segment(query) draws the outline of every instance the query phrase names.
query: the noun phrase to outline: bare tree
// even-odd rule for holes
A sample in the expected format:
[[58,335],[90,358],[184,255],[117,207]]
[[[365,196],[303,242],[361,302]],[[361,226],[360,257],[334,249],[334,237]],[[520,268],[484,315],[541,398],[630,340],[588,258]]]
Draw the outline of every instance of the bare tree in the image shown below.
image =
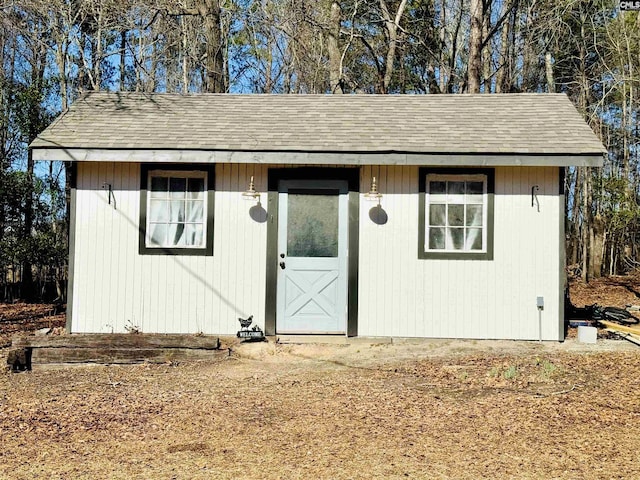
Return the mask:
[[387,4],[387,0],[380,0],[380,9],[384,23],[386,41],[388,45],[385,58],[384,68],[384,72],[381,84],[379,87],[379,93],[389,93],[389,88],[394,70],[396,57],[396,52],[398,40],[398,33],[400,26],[400,22],[407,6],[407,0],[401,0],[396,10],[394,15],[391,15]]
[[329,86],[332,93],[343,93],[342,64],[342,57],[339,45],[340,29],[341,31],[342,10],[338,1],[332,1],[330,7],[329,23],[327,45],[329,61]]
[[467,84],[467,89],[469,93],[480,93],[482,64],[482,28],[484,21],[484,9],[483,0],[471,0],[470,7],[470,17],[469,50]]

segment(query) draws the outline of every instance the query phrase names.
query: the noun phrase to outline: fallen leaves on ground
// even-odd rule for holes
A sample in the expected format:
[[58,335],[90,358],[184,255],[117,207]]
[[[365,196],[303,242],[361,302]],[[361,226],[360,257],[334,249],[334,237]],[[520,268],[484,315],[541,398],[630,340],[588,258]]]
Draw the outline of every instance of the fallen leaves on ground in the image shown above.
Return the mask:
[[[352,478],[531,478],[640,478],[640,398],[636,391],[636,373],[640,367],[640,351],[584,353],[508,348],[433,356],[428,343],[406,355],[400,346],[362,346],[346,360],[339,350],[276,345],[269,354],[233,356],[218,363],[189,363],[165,365],[38,367],[33,372],[0,375],[0,478],[148,479],[249,478],[263,479]],[[0,305],[0,348],[8,344],[13,333],[64,326],[64,314],[53,315],[52,305]],[[573,304],[625,305],[636,296],[638,279],[611,279],[586,285],[572,282]]]
[[352,365],[341,360],[339,348],[332,359],[321,360],[317,350],[274,346],[268,355],[230,357],[220,363],[189,363],[174,365],[51,367],[0,377],[0,437],[11,443],[0,451],[0,478],[152,478],[156,479],[227,478],[285,479],[308,478],[640,478],[640,400],[636,388],[636,373],[640,367],[640,351],[587,353],[524,350],[520,353],[480,352],[432,357],[426,344],[423,351],[414,346],[415,358],[398,361],[393,352],[403,347],[363,346],[357,353],[371,360]]
[[0,349],[10,345],[12,337],[19,333],[30,333],[43,328],[59,328],[64,327],[66,321],[63,307],[53,304],[38,304],[15,303],[11,304],[0,304]]
[[580,278],[574,277],[569,278],[569,282],[570,298],[573,305],[577,307],[582,307],[596,303],[602,306],[614,306],[622,308],[628,305],[640,305],[640,269],[628,275],[622,276],[610,276],[593,279],[588,283],[583,282]]

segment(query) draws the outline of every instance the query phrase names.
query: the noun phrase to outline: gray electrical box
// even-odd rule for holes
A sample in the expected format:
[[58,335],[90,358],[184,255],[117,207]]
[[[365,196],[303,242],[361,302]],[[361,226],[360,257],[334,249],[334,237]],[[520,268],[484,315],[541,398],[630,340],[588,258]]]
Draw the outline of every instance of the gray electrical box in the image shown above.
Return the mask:
[[544,309],[544,297],[540,296],[538,296],[536,302],[537,308],[541,310]]

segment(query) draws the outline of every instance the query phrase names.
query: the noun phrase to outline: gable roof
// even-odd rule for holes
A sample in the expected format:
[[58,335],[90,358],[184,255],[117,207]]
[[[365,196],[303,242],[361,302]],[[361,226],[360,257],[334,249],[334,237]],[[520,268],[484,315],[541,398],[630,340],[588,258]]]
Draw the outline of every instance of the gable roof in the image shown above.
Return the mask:
[[219,152],[218,159],[229,159],[233,152],[256,152],[372,154],[430,155],[501,156],[557,156],[586,157],[579,164],[601,162],[604,147],[564,94],[438,95],[282,95],[180,94],[106,93],[93,92],[84,95],[36,138],[30,146],[38,159],[53,155],[80,155],[80,159],[89,159],[91,151],[149,151],[178,152],[187,162],[188,152],[208,152],[209,161],[219,161],[209,152]]

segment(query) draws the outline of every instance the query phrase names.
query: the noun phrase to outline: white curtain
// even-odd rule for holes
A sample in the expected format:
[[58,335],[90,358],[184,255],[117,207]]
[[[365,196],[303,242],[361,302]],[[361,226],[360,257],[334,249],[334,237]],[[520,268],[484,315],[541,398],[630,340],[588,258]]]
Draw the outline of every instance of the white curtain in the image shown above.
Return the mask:
[[173,247],[203,246],[204,218],[204,185],[202,179],[197,179],[200,184],[199,189],[197,185],[194,191],[187,191],[187,180],[177,178],[165,184],[163,188],[176,189],[170,191],[162,190],[162,184],[160,190],[152,191],[148,213],[150,236],[150,243],[156,246]]

